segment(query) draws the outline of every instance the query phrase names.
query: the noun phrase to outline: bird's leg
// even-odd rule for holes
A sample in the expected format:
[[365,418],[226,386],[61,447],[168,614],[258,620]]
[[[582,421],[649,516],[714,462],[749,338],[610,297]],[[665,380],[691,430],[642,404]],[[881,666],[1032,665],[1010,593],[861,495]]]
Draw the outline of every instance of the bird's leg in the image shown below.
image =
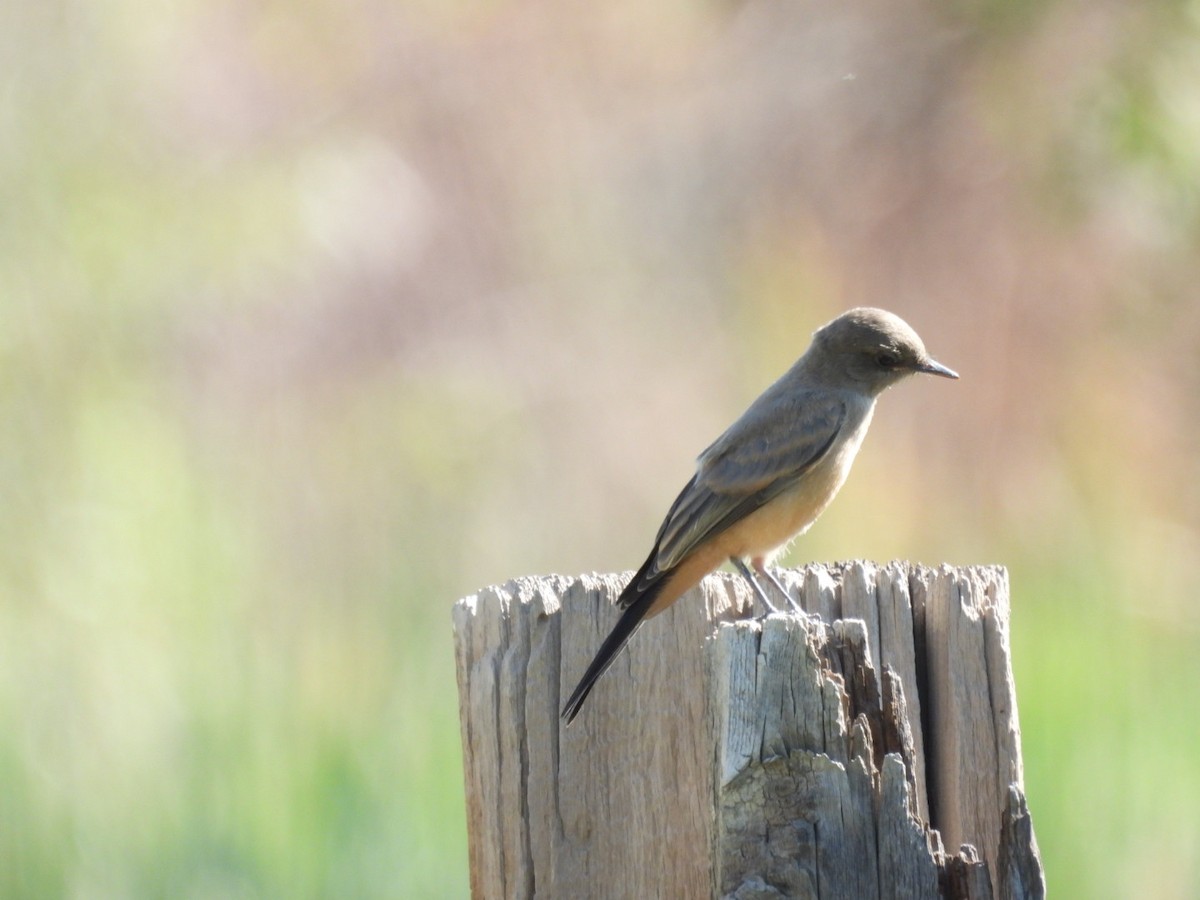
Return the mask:
[[742,559],[736,556],[731,556],[730,561],[750,585],[753,591],[762,602],[767,610],[767,614],[776,613],[781,612],[769,599],[749,568]]
[[799,604],[790,594],[773,573],[765,564],[764,558],[759,557],[751,560],[753,567],[759,574],[764,576],[769,580],[785,599],[793,611],[804,616],[805,612]]

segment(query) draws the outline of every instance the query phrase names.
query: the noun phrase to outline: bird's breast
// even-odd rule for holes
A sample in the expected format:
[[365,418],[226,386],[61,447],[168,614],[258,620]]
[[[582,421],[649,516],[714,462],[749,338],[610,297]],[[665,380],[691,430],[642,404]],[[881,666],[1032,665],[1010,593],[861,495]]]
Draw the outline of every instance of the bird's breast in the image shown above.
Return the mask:
[[833,499],[845,481],[869,425],[870,413],[842,439],[837,440],[824,457],[811,467],[783,492],[730,528],[726,535],[725,548],[729,555],[748,557],[766,556],[783,546],[812,525]]

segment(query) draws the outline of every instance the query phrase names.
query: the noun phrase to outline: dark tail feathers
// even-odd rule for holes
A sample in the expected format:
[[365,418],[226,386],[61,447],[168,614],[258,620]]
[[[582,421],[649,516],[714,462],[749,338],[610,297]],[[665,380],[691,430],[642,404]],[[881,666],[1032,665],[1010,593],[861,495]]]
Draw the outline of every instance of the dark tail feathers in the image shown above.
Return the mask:
[[561,715],[567,726],[575,719],[595,684],[613,663],[641,624],[657,596],[665,585],[665,578],[657,577],[648,585],[643,583],[643,575],[650,563],[649,559],[626,587],[616,605],[625,609],[613,629],[603,642],[579,683],[564,706]]

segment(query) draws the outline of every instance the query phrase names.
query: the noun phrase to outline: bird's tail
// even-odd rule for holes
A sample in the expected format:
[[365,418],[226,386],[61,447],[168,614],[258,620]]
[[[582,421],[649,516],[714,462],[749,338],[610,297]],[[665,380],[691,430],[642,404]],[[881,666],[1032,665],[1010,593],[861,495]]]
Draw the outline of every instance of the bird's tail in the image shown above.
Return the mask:
[[644,576],[653,559],[652,555],[625,588],[616,605],[624,610],[618,621],[600,647],[579,683],[566,702],[561,713],[562,720],[568,725],[574,720],[598,679],[606,672],[643,622],[659,594],[665,586],[667,578],[653,577],[648,584]]

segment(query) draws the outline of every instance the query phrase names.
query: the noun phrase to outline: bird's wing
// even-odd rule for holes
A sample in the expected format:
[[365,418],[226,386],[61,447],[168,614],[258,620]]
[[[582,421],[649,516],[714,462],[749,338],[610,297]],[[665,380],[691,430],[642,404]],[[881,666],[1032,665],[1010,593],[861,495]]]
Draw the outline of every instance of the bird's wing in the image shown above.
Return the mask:
[[751,411],[701,455],[697,472],[675,501],[658,533],[654,569],[661,572],[671,569],[700,544],[734,524],[787,489],[827,453],[847,421],[847,406],[844,398],[806,391],[789,399],[782,408],[775,404]]

